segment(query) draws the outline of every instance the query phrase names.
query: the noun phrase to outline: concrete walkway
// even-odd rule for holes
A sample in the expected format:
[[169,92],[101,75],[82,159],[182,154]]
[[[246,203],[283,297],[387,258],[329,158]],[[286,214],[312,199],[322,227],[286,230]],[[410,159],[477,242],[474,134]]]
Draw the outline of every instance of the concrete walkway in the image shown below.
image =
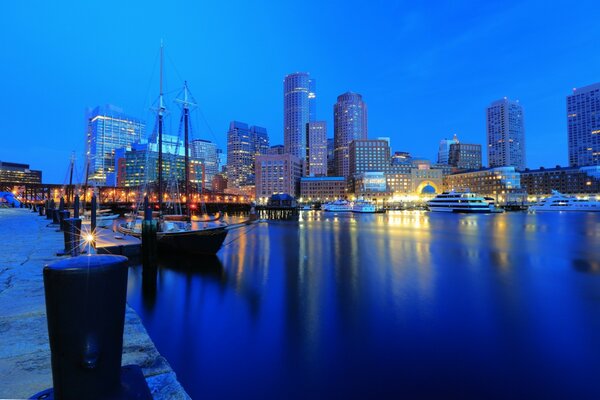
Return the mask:
[[[42,271],[44,265],[59,260],[55,253],[63,247],[63,234],[45,226],[50,222],[27,209],[0,209],[0,398],[27,398],[36,393],[52,386],[51,370]],[[175,374],[166,360],[159,354],[134,310],[127,306],[124,337],[123,364],[137,364],[141,366],[154,398],[159,399],[188,399],[189,397],[177,380]]]

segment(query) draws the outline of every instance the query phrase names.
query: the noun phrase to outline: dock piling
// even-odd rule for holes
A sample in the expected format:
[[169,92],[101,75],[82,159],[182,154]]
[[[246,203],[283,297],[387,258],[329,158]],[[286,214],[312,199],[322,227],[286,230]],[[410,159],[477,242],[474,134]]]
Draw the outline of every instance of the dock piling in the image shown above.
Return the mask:
[[144,269],[156,269],[157,251],[157,222],[152,219],[152,210],[149,204],[149,202],[147,195],[144,199],[144,219],[142,222],[142,263]]

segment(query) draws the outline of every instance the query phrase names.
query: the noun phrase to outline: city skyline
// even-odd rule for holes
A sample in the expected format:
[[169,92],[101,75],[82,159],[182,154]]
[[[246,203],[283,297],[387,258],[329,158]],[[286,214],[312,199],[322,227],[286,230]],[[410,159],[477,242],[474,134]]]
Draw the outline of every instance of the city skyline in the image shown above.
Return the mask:
[[[25,163],[44,172],[45,181],[61,183],[72,151],[76,151],[83,166],[84,109],[101,104],[116,104],[129,114],[146,121],[148,133],[155,119],[148,111],[157,91],[157,55],[161,37],[165,41],[167,58],[165,68],[166,92],[176,89],[187,78],[202,111],[195,138],[210,140],[225,150],[227,124],[232,120],[253,121],[271,132],[271,144],[283,144],[281,78],[294,71],[307,71],[319,81],[317,117],[333,127],[332,107],[338,94],[350,91],[361,93],[369,105],[370,137],[391,137],[392,151],[404,151],[434,160],[439,140],[457,133],[466,143],[485,144],[485,107],[502,96],[521,100],[527,115],[527,167],[568,165],[566,99],[573,88],[599,83],[600,55],[593,50],[599,28],[581,22],[600,13],[600,8],[593,2],[578,3],[576,9],[554,5],[538,8],[537,3],[470,6],[467,2],[433,9],[416,5],[356,5],[339,12],[339,4],[324,4],[321,12],[308,22],[312,28],[285,18],[293,11],[285,5],[251,7],[242,3],[203,9],[199,6],[165,8],[160,12],[149,11],[143,23],[117,25],[111,32],[100,24],[114,8],[107,2],[105,9],[51,7],[45,4],[33,9],[15,4],[6,4],[6,15],[12,16],[0,29],[1,34],[9,39],[1,56],[1,71],[7,78],[5,95],[0,101],[2,142],[0,160]],[[336,39],[334,32],[349,23],[360,23],[370,28],[356,43],[345,44]],[[256,19],[258,27],[241,35],[241,27],[224,31],[219,24],[226,17],[232,21]],[[119,17],[135,13],[136,5],[120,5]],[[359,44],[362,56],[357,59],[348,49]],[[250,65],[233,62],[241,57],[253,57]],[[498,50],[508,62],[495,63]],[[96,31],[85,29],[91,23],[100,26]],[[31,109],[32,97],[41,106]],[[28,146],[22,146],[23,138],[28,138]]]

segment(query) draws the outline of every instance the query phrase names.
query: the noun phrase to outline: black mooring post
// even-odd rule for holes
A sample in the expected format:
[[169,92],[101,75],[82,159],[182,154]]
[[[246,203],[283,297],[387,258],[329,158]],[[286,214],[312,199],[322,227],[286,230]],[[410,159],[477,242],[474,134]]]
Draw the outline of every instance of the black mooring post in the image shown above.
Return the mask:
[[52,370],[53,388],[34,395],[32,399],[45,399],[52,395],[57,399],[151,399],[152,397],[140,368],[134,365],[121,367],[127,281],[127,257],[108,255],[89,255],[65,259],[44,267],[43,273]]
[[155,269],[157,264],[156,262],[157,256],[157,221],[152,220],[152,210],[149,204],[149,202],[147,195],[144,199],[144,219],[142,222],[142,264],[144,269],[146,268]]
[[[63,220],[64,247],[64,251],[56,253],[59,255],[64,255],[77,256],[81,254],[81,232],[82,220],[78,218],[67,218]],[[63,211],[64,213],[69,211]]]
[[59,201],[59,211],[63,211],[65,208],[65,202],[64,197],[61,197]]
[[64,210],[63,208],[63,210],[58,212],[59,216],[59,231],[64,231],[65,227],[64,224],[64,220],[70,218],[70,214],[69,210]]
[[80,206],[80,202],[79,195],[75,195],[74,200],[74,211],[73,218],[79,218],[79,217],[80,209],[79,211]]

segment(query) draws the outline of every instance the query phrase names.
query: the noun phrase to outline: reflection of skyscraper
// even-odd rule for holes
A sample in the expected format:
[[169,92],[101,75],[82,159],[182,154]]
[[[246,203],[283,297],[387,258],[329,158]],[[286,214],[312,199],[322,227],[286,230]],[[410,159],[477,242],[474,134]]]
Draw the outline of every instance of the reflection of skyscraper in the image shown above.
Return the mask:
[[107,174],[111,173],[114,176],[116,172],[115,167],[114,154],[117,149],[128,147],[135,143],[139,143],[144,134],[145,127],[145,123],[138,119],[125,115],[121,109],[111,105],[107,105],[104,107],[97,107],[87,112],[87,118],[88,128],[87,133],[86,152],[89,164],[89,181],[101,185],[107,184]]
[[367,139],[367,107],[360,94],[351,92],[347,92],[337,97],[337,102],[334,106],[334,131],[335,151],[334,155],[337,175],[349,178],[349,145],[352,140],[359,139]]
[[285,153],[292,154],[304,160],[306,159],[306,123],[316,120],[316,103],[315,80],[310,78],[308,73],[299,72],[287,75],[284,80],[284,141]]
[[305,171],[306,176],[327,176],[327,136],[326,121],[316,121],[314,122],[309,122],[306,129],[307,133],[307,157]]
[[600,165],[600,82],[592,85],[580,88],[574,89],[572,95],[567,96],[568,149],[570,166],[583,166]]
[[227,153],[227,164],[228,186],[234,188],[254,184],[254,167],[256,155],[267,154],[269,147],[269,141],[266,129],[261,127],[253,126],[249,127],[246,123],[235,121],[231,121],[228,134]]
[[204,188],[212,189],[212,179],[219,171],[219,157],[217,145],[211,141],[198,139],[199,140],[194,140],[190,143],[191,157],[201,161],[204,167]]
[[513,101],[506,98],[493,102],[487,109],[487,128],[488,162],[490,167],[514,166],[517,170],[521,170],[525,169],[526,164],[524,119],[523,108],[518,101]]

